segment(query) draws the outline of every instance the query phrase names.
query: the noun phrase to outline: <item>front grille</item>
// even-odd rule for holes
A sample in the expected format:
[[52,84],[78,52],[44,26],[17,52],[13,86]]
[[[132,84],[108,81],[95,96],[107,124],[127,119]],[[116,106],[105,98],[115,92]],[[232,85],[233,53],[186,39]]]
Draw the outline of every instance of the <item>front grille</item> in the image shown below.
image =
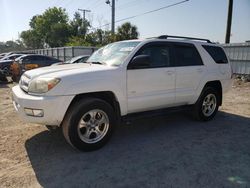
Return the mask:
[[30,77],[24,74],[21,76],[21,78],[19,84],[22,90],[25,90],[23,91],[28,92],[28,86],[30,81]]

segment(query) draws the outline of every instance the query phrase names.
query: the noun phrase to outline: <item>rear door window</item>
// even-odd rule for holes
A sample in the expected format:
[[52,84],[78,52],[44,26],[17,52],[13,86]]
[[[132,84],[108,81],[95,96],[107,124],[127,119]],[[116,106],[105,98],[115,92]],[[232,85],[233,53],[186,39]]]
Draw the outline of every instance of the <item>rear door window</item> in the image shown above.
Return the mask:
[[214,46],[202,45],[203,47],[213,59],[217,64],[227,64],[228,62],[226,55],[224,51],[221,47]]
[[46,65],[50,65],[56,62],[57,62],[56,59],[49,57],[43,56],[45,57],[43,57]]
[[197,50],[193,44],[179,43],[181,44],[177,43],[174,45],[175,61],[175,66],[196,66],[203,65],[202,59],[201,59],[200,55]]

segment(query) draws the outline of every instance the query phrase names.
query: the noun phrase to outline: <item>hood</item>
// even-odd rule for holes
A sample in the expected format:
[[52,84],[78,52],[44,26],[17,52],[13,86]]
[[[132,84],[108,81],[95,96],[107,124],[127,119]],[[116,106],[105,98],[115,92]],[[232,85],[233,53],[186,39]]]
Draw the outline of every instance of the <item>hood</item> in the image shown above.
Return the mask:
[[97,72],[105,70],[109,70],[114,69],[117,67],[113,67],[104,65],[94,64],[82,63],[80,64],[66,64],[63,66],[51,66],[40,68],[35,69],[28,71],[27,70],[24,74],[29,78],[32,79],[38,77],[56,77],[61,78],[61,77],[73,75],[85,73]]

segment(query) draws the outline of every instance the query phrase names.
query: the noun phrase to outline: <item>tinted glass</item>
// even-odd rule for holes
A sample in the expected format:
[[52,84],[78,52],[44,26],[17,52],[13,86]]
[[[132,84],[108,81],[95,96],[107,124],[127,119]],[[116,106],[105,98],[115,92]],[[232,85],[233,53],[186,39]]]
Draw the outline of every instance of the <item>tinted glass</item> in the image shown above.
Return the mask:
[[13,60],[21,56],[22,55],[14,55],[16,56],[12,56],[11,59],[13,59]]
[[169,47],[166,45],[151,45],[149,46],[144,48],[137,53],[137,55],[149,55],[150,57],[150,61],[151,65],[147,68],[167,67],[171,66],[170,65],[170,47]]
[[25,60],[34,61],[38,60],[37,59],[37,57],[35,56],[30,56],[26,58],[25,59]]
[[43,56],[44,60],[49,61],[54,61],[56,59],[53,58],[44,56],[44,58]]
[[206,50],[216,63],[220,64],[224,64],[228,63],[227,57],[226,57],[225,53],[221,47],[211,46],[203,45],[203,48]]
[[194,46],[190,44],[176,44],[175,47],[175,65],[178,66],[192,66],[203,65],[201,58],[198,52]]
[[35,60],[38,61],[44,61],[44,57],[42,56],[34,56],[36,57]]
[[78,63],[85,63],[88,58],[89,57],[83,57],[83,59],[82,57]]

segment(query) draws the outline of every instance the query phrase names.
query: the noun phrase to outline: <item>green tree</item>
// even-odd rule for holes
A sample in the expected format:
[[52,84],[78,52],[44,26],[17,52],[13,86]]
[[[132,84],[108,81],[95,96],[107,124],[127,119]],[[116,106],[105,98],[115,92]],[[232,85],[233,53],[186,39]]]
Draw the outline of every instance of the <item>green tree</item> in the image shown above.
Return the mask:
[[116,39],[117,41],[126,40],[133,39],[137,39],[139,35],[139,31],[138,33],[137,28],[136,26],[131,24],[130,22],[127,22],[118,27],[116,35]]
[[26,49],[23,44],[20,40],[15,40],[17,41],[12,41],[0,42],[0,53],[14,51],[21,51],[26,50]]
[[42,15],[37,15],[32,17],[30,24],[31,29],[26,31],[22,32],[21,36],[20,36],[26,46],[34,48],[37,47],[43,46],[46,44],[50,46],[51,47],[56,47],[64,45],[68,40],[71,35],[68,16],[65,10],[66,9],[59,8],[53,7],[55,8],[50,8],[45,11]]
[[66,46],[102,46],[112,42],[124,40],[134,39],[138,38],[139,33],[136,26],[128,22],[127,22],[117,28],[117,34],[113,34],[108,30],[97,29],[97,30],[90,32],[90,24],[88,20],[83,21],[79,12],[75,12],[73,20],[69,20],[68,16],[65,9],[53,7],[48,9],[42,14],[33,16],[30,21],[30,29],[21,33],[20,37],[22,41],[27,48],[42,48],[46,46],[53,47]]
[[81,36],[85,37],[87,33],[90,26],[90,24],[86,19],[83,23],[83,19],[82,19],[80,14],[79,12],[75,12],[73,20],[70,22],[71,30],[71,34],[74,36]]
[[36,30],[33,30],[32,29],[25,31],[21,32],[20,37],[27,48],[36,49],[37,48],[43,48],[43,41],[39,34],[38,34]]
[[71,37],[70,37],[69,41],[64,45],[69,46],[91,46],[93,45],[87,42],[86,41],[83,37],[79,36],[73,36]]
[[63,45],[68,39],[70,35],[70,31],[68,25],[68,16],[66,13],[65,9],[59,8],[53,7],[55,8],[50,8],[45,11],[42,15],[37,17],[35,20],[35,30],[37,30],[38,34],[44,37],[44,42],[50,46],[51,47],[57,47]]
[[85,38],[82,36],[72,36],[69,40],[69,42],[65,45],[70,46],[93,46],[100,47],[109,43],[115,41],[115,37],[111,35],[111,33],[110,31],[106,31],[99,29],[96,30],[96,31],[86,34]]

